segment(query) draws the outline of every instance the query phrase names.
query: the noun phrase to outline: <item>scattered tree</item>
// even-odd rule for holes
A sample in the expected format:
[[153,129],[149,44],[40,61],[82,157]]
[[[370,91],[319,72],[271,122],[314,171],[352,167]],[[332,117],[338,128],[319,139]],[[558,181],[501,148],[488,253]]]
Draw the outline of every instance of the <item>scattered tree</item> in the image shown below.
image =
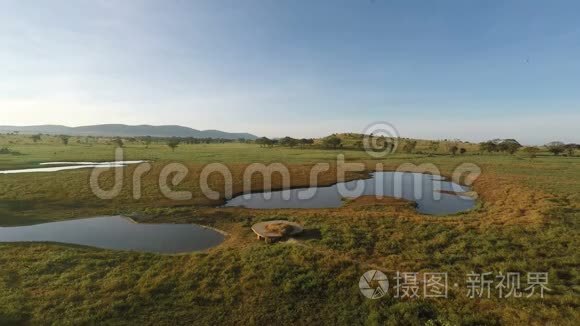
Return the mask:
[[504,152],[506,152],[513,155],[513,154],[519,150],[522,146],[519,142],[514,139],[505,139],[498,144],[498,150]]
[[255,143],[260,145],[260,147],[272,147],[274,144],[274,142],[270,139],[266,137],[262,137],[260,138],[255,140]]
[[[376,144],[376,148],[372,148],[378,150],[387,152],[388,153],[392,153],[394,150],[395,146],[395,142],[394,138],[388,137],[382,135],[377,138]],[[407,140],[406,145],[407,151],[408,149],[411,153],[416,148],[417,142],[418,141]],[[371,144],[375,143],[371,138]],[[405,145],[404,148],[405,150]]]
[[34,143],[36,143],[41,140],[41,134],[35,134],[37,135],[32,135],[31,138],[32,139]]
[[113,141],[113,145],[114,143],[117,147],[122,148],[123,148],[124,144],[122,139],[120,137],[116,137]]
[[324,146],[328,148],[331,148],[336,149],[342,144],[342,140],[338,137],[335,135],[330,135],[332,136],[325,137],[322,141]]
[[429,144],[429,149],[432,153],[436,153],[438,151],[440,144],[438,141],[431,141]]
[[67,146],[69,142],[70,136],[65,135],[61,135],[60,138],[62,142],[65,146]]
[[314,144],[314,139],[310,139],[302,138],[299,142],[302,148],[303,147],[307,145],[311,145]]
[[407,140],[404,145],[403,147],[403,151],[407,153],[412,153],[414,150],[417,144],[417,141],[413,140]]
[[298,140],[291,137],[286,136],[279,141],[280,145],[283,146],[292,148],[298,145],[299,141]]
[[540,150],[538,147],[532,146],[528,146],[530,147],[525,147],[523,150],[526,154],[530,156],[530,158],[535,158],[537,154]]
[[171,148],[173,152],[179,146],[180,142],[180,140],[178,139],[171,139],[167,141],[167,146]]
[[143,137],[142,141],[146,148],[150,148],[149,147],[152,142],[152,137],[150,136],[146,136],[144,137]]
[[454,157],[459,149],[457,145],[452,145],[449,149],[450,152]]
[[385,146],[386,148],[388,141],[387,143],[387,138],[383,135],[382,135],[377,138],[377,146],[381,149],[385,149]]
[[491,153],[492,152],[497,152],[498,150],[497,145],[495,142],[491,141],[487,141],[479,144],[479,147],[480,151],[485,152]]
[[480,143],[479,146],[480,151],[489,153],[496,152],[506,152],[510,154],[513,154],[519,150],[522,146],[517,140],[513,139],[496,139]]
[[565,147],[565,149],[568,155],[570,156],[574,156],[575,150],[578,146],[577,144],[566,144]]
[[557,156],[558,155],[562,153],[566,150],[566,148],[565,144],[559,141],[554,141],[545,145],[545,146],[549,152],[550,152]]

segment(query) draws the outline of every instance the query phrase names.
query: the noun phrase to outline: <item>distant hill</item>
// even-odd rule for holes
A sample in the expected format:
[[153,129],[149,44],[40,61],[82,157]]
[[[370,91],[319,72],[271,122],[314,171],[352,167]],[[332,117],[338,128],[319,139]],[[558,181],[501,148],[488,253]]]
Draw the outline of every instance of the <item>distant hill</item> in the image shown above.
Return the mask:
[[237,139],[241,138],[256,140],[257,136],[247,133],[232,133],[215,130],[198,130],[186,127],[175,125],[164,125],[160,126],[144,125],[139,125],[133,126],[121,124],[103,124],[97,125],[74,127],[70,127],[58,125],[20,126],[0,126],[0,133],[4,133],[17,132],[25,134],[35,134],[39,133],[46,134],[61,134],[75,136],[108,136],[131,137],[145,136],[160,137],[183,137],[206,138]]

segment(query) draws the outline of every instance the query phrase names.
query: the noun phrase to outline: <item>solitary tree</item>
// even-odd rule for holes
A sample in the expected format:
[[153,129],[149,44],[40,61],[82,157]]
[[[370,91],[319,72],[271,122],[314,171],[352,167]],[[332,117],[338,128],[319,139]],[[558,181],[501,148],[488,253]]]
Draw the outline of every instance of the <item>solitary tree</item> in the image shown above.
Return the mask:
[[323,145],[328,148],[331,148],[335,149],[337,148],[341,145],[342,141],[340,138],[335,135],[331,135],[326,137],[323,139]]
[[152,137],[150,136],[145,136],[142,141],[147,149],[150,145],[152,141]]
[[498,144],[498,149],[503,152],[506,152],[513,155],[514,153],[518,151],[518,149],[522,147],[522,146],[519,142],[514,139],[506,139],[502,141]]
[[556,156],[562,153],[566,150],[566,148],[565,144],[559,141],[553,141],[555,142],[551,142],[545,145],[548,150]]
[[116,137],[113,141],[113,142],[117,147],[122,148],[124,145],[123,141],[120,137]]
[[167,141],[167,146],[171,148],[173,152],[179,145],[180,141],[177,139],[171,139]]
[[407,140],[404,145],[403,147],[403,151],[407,153],[412,153],[414,150],[417,144],[417,141],[413,140]]
[[65,146],[67,146],[69,142],[70,136],[65,135],[61,135],[60,138],[62,142]]
[[578,146],[577,144],[566,144],[565,147],[566,151],[569,156],[574,156],[575,150]]
[[450,153],[454,156],[455,156],[459,148],[457,147],[459,146],[453,145],[449,148]]
[[314,140],[312,139],[301,138],[299,142],[301,147],[304,147],[306,145],[312,145],[314,142]]
[[31,138],[33,141],[35,143],[41,140],[41,134],[35,134],[37,135],[32,135]]

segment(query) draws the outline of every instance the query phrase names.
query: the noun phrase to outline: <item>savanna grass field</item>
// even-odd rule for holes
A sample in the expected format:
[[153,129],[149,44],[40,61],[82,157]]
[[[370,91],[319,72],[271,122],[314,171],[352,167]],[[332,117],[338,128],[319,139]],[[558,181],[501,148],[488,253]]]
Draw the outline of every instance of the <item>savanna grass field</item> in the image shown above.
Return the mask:
[[[464,154],[451,155],[442,145],[440,151],[430,152],[425,142],[409,153],[399,152],[379,160],[352,146],[346,135],[341,149],[326,149],[316,146],[262,147],[252,143],[181,144],[173,150],[164,143],[123,142],[124,160],[147,160],[153,168],[143,176],[141,199],[132,198],[132,165],[123,169],[124,186],[119,196],[109,200],[98,199],[89,188],[90,169],[44,173],[0,174],[0,227],[17,226],[104,215],[128,215],[140,223],[195,223],[223,230],[228,234],[223,244],[203,252],[170,255],[117,251],[52,243],[0,243],[0,325],[21,324],[123,324],[164,325],[175,324],[252,324],[447,325],[577,325],[580,320],[580,250],[580,156],[553,155],[543,149],[534,158],[520,151],[514,154],[480,152],[476,144],[463,143]],[[445,216],[421,215],[412,204],[401,200],[364,198],[346,201],[342,207],[330,209],[286,209],[258,210],[220,207],[224,202],[224,179],[217,175],[210,176],[210,186],[222,195],[217,201],[204,197],[198,179],[206,163],[225,163],[233,173],[233,193],[242,193],[242,170],[251,163],[283,163],[289,168],[293,187],[307,186],[311,165],[322,162],[330,163],[331,169],[319,177],[320,186],[338,183],[334,166],[339,153],[350,163],[363,163],[366,170],[345,175],[348,180],[364,178],[378,167],[388,172],[405,163],[432,163],[447,177],[461,163],[474,163],[483,171],[472,185],[478,196],[476,207],[471,211]],[[45,136],[36,141],[25,135],[0,135],[0,148],[10,149],[0,156],[0,170],[32,168],[43,162],[90,161],[114,161],[115,145],[105,140],[72,137],[66,146],[55,136]],[[359,278],[368,270],[379,270],[391,276],[398,272],[447,272],[450,278],[448,298],[398,299],[390,293],[380,300],[368,300],[359,292]],[[493,288],[491,297],[468,298],[465,275],[470,273],[547,272],[550,280],[544,297],[498,298]],[[273,244],[257,241],[249,226],[257,222],[278,219],[296,221],[305,227],[306,233],[292,240]],[[192,191],[192,198],[183,202],[166,199],[157,188],[160,172],[167,163],[184,163],[190,174],[174,189]],[[113,182],[113,170],[100,177],[104,189]],[[262,178],[252,179],[252,191],[262,190]],[[281,178],[273,177],[273,188],[281,188]]]

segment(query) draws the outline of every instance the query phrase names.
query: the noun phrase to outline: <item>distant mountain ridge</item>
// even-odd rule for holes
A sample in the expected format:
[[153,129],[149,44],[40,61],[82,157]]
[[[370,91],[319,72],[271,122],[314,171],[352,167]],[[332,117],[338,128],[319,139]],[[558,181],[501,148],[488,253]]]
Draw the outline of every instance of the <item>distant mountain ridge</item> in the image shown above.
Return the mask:
[[206,138],[239,139],[239,138],[252,139],[257,139],[258,137],[249,133],[233,133],[216,130],[198,130],[187,127],[175,125],[162,125],[158,126],[148,125],[101,124],[99,125],[94,125],[75,127],[70,127],[59,125],[16,126],[0,126],[0,133],[4,133],[17,132],[25,134],[34,134],[38,133],[49,134],[61,134],[75,136],[102,136],[137,137],[141,136],[164,137],[183,137]]

